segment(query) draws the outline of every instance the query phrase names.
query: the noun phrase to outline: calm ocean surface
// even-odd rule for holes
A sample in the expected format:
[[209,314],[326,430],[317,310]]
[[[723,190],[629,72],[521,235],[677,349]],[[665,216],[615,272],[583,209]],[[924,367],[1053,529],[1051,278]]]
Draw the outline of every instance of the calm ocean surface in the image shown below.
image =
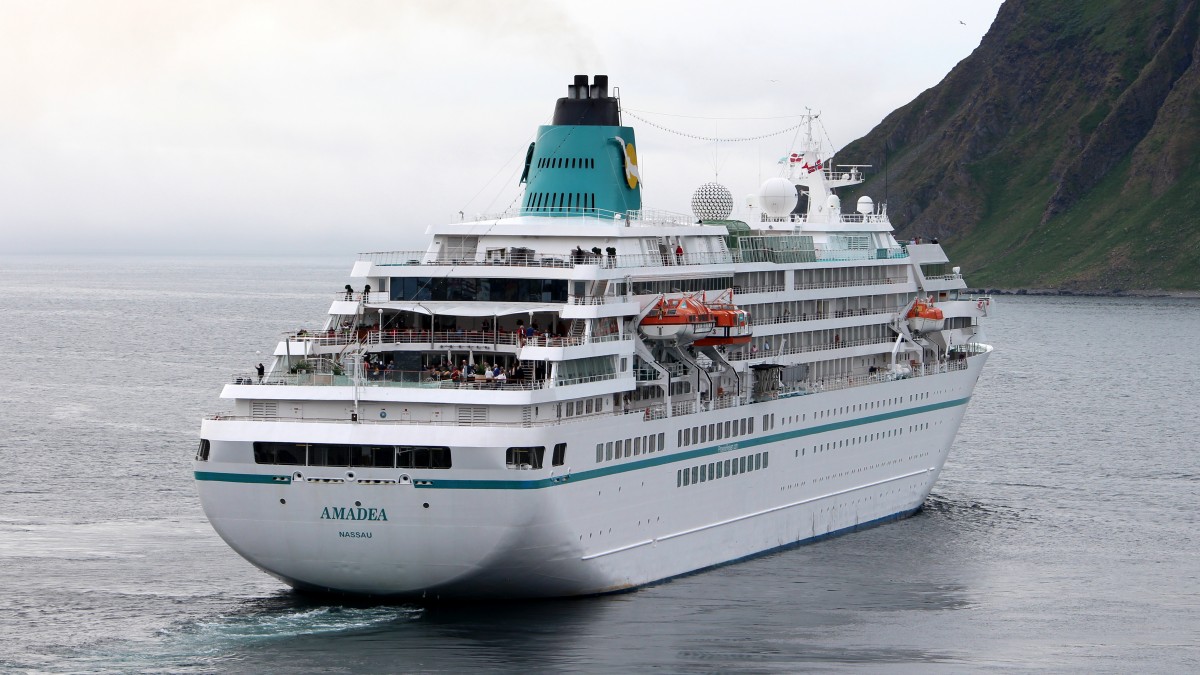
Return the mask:
[[242,560],[207,525],[195,494],[190,467],[202,415],[225,408],[217,394],[233,372],[249,372],[287,329],[315,328],[346,279],[353,256],[333,260],[77,257],[0,257],[0,314],[10,321],[0,375],[0,671],[132,672],[639,671],[789,672],[834,671],[1200,672],[1200,666],[1200,332],[1200,300],[1000,297],[988,338],[998,347],[981,379],[945,471],[924,511],[911,519],[618,595],[564,601],[461,606],[359,605],[302,598]]

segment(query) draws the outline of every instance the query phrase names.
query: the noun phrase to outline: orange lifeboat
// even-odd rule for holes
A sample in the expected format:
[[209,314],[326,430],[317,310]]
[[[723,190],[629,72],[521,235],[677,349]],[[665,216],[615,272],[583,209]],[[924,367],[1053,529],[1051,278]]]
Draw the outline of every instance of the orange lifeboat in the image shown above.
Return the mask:
[[749,312],[739,308],[734,304],[732,288],[720,293],[715,300],[710,301],[706,299],[705,303],[714,317],[715,324],[713,329],[706,337],[696,340],[695,345],[702,346],[740,344],[745,344],[750,342],[752,334]]
[[933,306],[931,302],[919,299],[914,302],[906,316],[911,330],[918,332],[924,332],[943,329],[944,324],[944,316],[942,310]]
[[706,305],[694,296],[687,297],[659,298],[655,305],[640,323],[640,331],[647,339],[660,340],[675,340],[681,343],[691,343],[699,336],[711,332],[715,324],[715,317]]

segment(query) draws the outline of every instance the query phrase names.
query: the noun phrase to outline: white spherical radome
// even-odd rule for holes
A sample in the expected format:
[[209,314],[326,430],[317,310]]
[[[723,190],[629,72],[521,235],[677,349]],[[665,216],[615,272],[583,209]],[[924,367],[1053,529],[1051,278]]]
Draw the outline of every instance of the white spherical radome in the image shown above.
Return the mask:
[[796,188],[789,180],[781,177],[767,179],[762,185],[759,193],[762,209],[769,217],[778,218],[787,216],[796,206],[798,199]]
[[728,219],[733,210],[733,203],[732,194],[728,188],[716,182],[708,182],[698,187],[692,196],[691,205],[693,213],[698,219],[706,221]]

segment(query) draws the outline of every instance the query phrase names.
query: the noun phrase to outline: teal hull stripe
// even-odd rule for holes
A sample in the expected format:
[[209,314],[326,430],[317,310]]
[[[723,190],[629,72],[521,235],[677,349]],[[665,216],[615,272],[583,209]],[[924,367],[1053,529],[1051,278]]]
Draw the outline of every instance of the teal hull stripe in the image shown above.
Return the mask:
[[[648,456],[643,459],[616,464],[557,477],[531,480],[479,480],[431,479],[431,484],[413,484],[417,489],[485,489],[516,490],[548,488],[568,481],[575,482],[675,463],[689,462],[698,459],[804,437],[965,405],[969,402],[970,397],[821,425],[742,440],[731,440],[720,444],[667,455]],[[269,484],[287,484],[291,482],[291,476],[206,472],[196,471],[195,480]]]
[[285,476],[213,472],[196,471],[194,474],[197,481],[213,481],[243,483],[278,484],[290,484],[292,480],[291,476]]
[[[716,445],[668,455],[657,456],[569,474],[569,482],[593,479],[611,475],[679,462],[688,462],[701,458],[739,451],[758,446],[894,419],[965,405],[969,402],[970,397],[955,400],[816,426],[739,441],[734,440]],[[563,477],[532,480],[432,480],[432,484],[414,486],[425,489],[539,489],[561,484]]]

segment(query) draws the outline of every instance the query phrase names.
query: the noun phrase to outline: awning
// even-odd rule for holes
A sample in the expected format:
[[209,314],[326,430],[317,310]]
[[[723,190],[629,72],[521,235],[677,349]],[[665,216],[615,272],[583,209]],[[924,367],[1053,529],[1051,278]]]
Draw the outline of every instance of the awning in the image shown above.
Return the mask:
[[347,316],[352,316],[358,314],[358,303],[354,301],[334,301],[331,306],[329,313],[330,315]]
[[563,308],[564,303],[506,303],[472,302],[463,303],[424,301],[399,301],[401,302],[369,303],[366,309],[376,311],[380,309],[412,312],[426,315],[476,317],[505,316],[547,312],[559,313]]

